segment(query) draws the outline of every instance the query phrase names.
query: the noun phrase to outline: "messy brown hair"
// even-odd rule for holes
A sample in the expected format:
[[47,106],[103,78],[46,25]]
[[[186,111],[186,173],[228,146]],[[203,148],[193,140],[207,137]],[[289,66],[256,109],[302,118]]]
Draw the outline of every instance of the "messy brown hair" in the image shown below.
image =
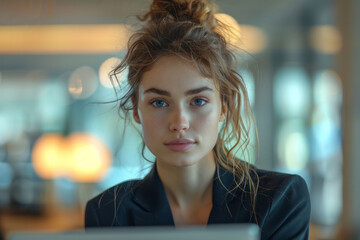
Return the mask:
[[167,55],[174,55],[192,62],[203,76],[213,80],[221,95],[222,103],[227,109],[226,118],[219,132],[219,136],[213,150],[215,154],[216,163],[234,174],[235,189],[228,189],[229,194],[238,188],[251,195],[253,210],[255,210],[255,202],[258,185],[258,177],[255,170],[251,164],[236,157],[237,152],[245,152],[250,140],[250,129],[254,120],[250,105],[246,88],[242,76],[236,71],[237,65],[236,56],[231,45],[225,40],[224,29],[229,27],[215,18],[215,7],[205,0],[154,0],[150,7],[150,11],[140,18],[146,24],[139,30],[134,32],[128,43],[128,50],[123,60],[112,72],[111,77],[120,84],[116,76],[128,67],[128,90],[119,97],[120,110],[127,118],[128,112],[137,108],[138,88],[144,73],[160,58]]

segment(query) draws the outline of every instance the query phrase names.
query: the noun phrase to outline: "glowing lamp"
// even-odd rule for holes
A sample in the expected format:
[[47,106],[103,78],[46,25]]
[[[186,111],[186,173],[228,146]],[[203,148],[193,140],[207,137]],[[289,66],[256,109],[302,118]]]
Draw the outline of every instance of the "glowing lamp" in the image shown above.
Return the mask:
[[105,24],[103,25],[34,25],[30,26],[26,25],[22,26],[0,26],[0,54],[86,54],[109,53],[118,52],[126,48],[127,42],[131,33],[126,25],[118,24]]
[[227,14],[220,13],[215,14],[216,19],[220,21],[224,25],[220,25],[219,32],[223,34],[228,43],[229,43],[237,48],[242,49],[250,53],[257,53],[262,51],[266,46],[266,37],[261,29],[253,26],[247,25],[239,25],[234,18]]
[[64,142],[62,136],[57,134],[49,134],[43,136],[39,138],[34,146],[32,154],[32,159],[35,170],[41,177],[49,179],[50,178],[55,178],[61,176],[63,167],[59,165],[61,165],[63,161],[58,161],[58,159],[63,157],[64,154],[63,147]]
[[81,182],[91,182],[96,181],[102,178],[106,173],[111,163],[111,155],[109,151],[103,143],[95,137],[88,135],[78,133],[70,136],[68,140],[68,143],[71,149],[71,155],[68,159],[67,164],[67,171],[71,178],[76,181]]
[[121,61],[119,58],[112,57],[104,61],[101,65],[99,69],[99,76],[100,82],[104,87],[109,88],[113,88],[113,84],[111,82],[109,74]]
[[310,29],[308,38],[311,46],[314,49],[318,52],[324,54],[335,54],[339,53],[342,47],[342,37],[340,32],[335,26],[327,25],[323,25],[321,26],[316,26]]
[[62,177],[67,177],[78,182],[92,182],[97,181],[104,177],[111,163],[111,153],[103,143],[98,139],[90,135],[81,133],[75,133],[66,138],[65,138],[58,134],[46,134],[39,138],[35,145],[33,150],[32,159],[35,171],[42,177],[48,179]]
[[71,95],[76,99],[84,99],[90,97],[96,90],[98,85],[97,78],[95,71],[90,67],[86,66],[82,66],[82,67],[77,68],[71,75],[68,81],[68,90]]

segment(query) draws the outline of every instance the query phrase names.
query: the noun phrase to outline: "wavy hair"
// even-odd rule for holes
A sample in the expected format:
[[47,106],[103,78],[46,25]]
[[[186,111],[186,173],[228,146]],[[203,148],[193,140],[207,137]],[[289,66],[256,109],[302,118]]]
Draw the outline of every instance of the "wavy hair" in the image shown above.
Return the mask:
[[232,189],[226,189],[230,193],[239,188],[245,193],[250,193],[252,201],[252,209],[255,214],[255,203],[259,179],[253,166],[247,162],[236,158],[237,151],[245,152],[250,140],[250,128],[255,123],[248,98],[248,94],[242,76],[236,71],[237,59],[230,45],[224,37],[224,29],[229,27],[215,18],[215,7],[204,0],[154,0],[150,7],[150,11],[138,19],[145,22],[144,26],[132,35],[128,43],[128,50],[122,61],[111,73],[111,78],[119,84],[117,75],[128,67],[128,90],[119,97],[119,111],[125,113],[125,119],[129,112],[137,108],[138,90],[143,74],[150,69],[155,62],[163,56],[174,55],[192,62],[203,76],[213,80],[221,95],[222,104],[227,108],[226,118],[219,132],[219,136],[214,148],[216,164],[221,166],[233,173],[236,186]]

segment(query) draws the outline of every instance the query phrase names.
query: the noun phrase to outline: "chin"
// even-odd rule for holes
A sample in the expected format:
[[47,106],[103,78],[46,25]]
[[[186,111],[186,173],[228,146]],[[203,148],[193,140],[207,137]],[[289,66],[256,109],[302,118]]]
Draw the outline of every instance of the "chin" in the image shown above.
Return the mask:
[[185,156],[187,155],[180,157],[174,157],[169,161],[162,161],[163,164],[169,165],[173,167],[183,168],[190,167],[196,165],[201,162],[200,158],[196,158],[196,161],[195,158],[189,158],[189,156]]

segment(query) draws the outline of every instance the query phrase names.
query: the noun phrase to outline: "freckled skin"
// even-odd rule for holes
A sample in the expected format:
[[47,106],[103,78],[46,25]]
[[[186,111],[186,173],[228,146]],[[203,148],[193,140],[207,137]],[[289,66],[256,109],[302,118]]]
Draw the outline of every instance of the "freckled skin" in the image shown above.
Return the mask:
[[[203,77],[193,65],[175,56],[164,56],[157,61],[149,71],[145,72],[142,77],[138,92],[138,110],[133,112],[135,121],[142,125],[144,141],[151,152],[156,156],[158,163],[175,167],[185,167],[199,165],[196,167],[207,166],[210,161],[213,165],[214,159],[212,150],[218,137],[218,123],[225,118],[224,109],[221,104],[220,95],[214,85],[213,80]],[[183,152],[172,151],[166,144],[170,141],[180,138],[189,139],[195,143],[191,148]],[[189,90],[200,89],[206,89],[196,93],[189,93]],[[158,89],[164,92],[146,91],[150,89]]]

